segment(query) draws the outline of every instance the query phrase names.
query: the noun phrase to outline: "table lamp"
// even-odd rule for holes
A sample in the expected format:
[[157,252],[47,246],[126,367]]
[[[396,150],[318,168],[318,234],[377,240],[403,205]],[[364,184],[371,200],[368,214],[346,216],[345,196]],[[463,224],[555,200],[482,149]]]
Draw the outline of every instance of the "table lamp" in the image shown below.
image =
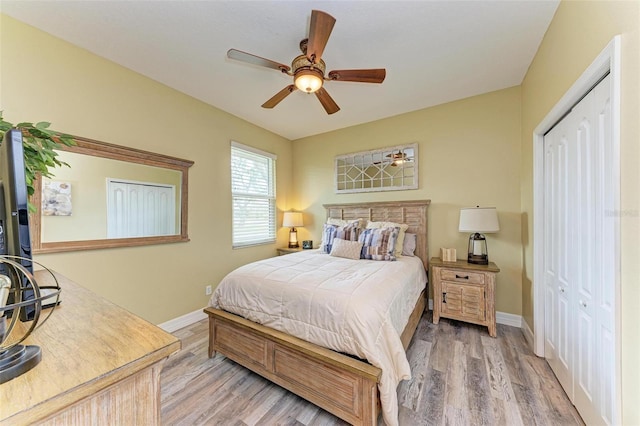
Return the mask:
[[295,227],[303,227],[302,213],[298,212],[285,212],[283,219],[283,227],[289,227],[291,228],[289,236],[289,248],[298,248],[299,246],[297,238],[297,232]]
[[486,240],[484,233],[493,233],[499,231],[499,223],[496,209],[494,207],[482,208],[478,206],[474,208],[463,208],[460,210],[459,227],[459,232],[471,232],[469,239],[468,254],[467,263],[485,265],[489,264]]

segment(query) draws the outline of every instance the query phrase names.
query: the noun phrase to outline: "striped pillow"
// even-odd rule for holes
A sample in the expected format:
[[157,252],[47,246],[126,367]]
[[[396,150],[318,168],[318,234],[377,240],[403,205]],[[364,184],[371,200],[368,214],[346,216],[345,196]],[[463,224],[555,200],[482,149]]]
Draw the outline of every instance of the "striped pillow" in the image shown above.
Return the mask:
[[388,227],[386,228],[370,228],[363,230],[359,237],[358,241],[363,243],[360,257],[363,259],[386,261],[396,261],[395,250],[396,242],[400,231],[400,227]]
[[328,254],[331,253],[332,245],[335,238],[351,241],[358,241],[357,233],[358,229],[357,222],[348,225],[344,226],[325,224],[324,223],[322,236],[321,251]]
[[408,224],[404,224],[392,222],[378,221],[374,222],[372,221],[367,224],[366,228],[380,228],[399,227],[400,231],[398,237],[396,241],[395,252],[395,256],[400,257],[403,255],[402,251],[405,237],[405,233],[409,227]]

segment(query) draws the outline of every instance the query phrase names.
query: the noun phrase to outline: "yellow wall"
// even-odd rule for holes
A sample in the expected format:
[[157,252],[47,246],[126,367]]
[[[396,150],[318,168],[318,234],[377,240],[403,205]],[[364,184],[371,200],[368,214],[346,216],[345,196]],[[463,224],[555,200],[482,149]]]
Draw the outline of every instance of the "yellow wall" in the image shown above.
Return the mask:
[[[293,174],[297,205],[293,205],[306,213],[304,228],[299,228],[299,239],[313,239],[316,246],[319,242],[325,214],[322,203],[424,199],[430,199],[428,245],[432,256],[439,256],[439,247],[457,248],[458,257],[465,258],[469,234],[458,232],[459,208],[478,205],[497,207],[501,232],[487,235],[489,257],[502,269],[498,277],[496,304],[499,311],[515,314],[521,314],[520,165],[520,87],[515,87],[320,135],[297,140],[293,143],[294,159]],[[352,194],[334,194],[334,157],[341,154],[406,144],[418,142],[419,160],[419,190],[395,191]]]
[[533,244],[532,237],[533,197],[533,154],[532,131],[615,35],[622,34],[621,175],[621,244],[620,251],[622,260],[621,271],[622,358],[621,362],[622,392],[622,425],[640,425],[640,399],[637,387],[640,382],[640,340],[637,329],[640,322],[640,311],[637,306],[640,299],[640,254],[638,243],[640,239],[640,159],[640,68],[639,64],[640,46],[640,1],[621,2],[607,1],[596,2],[576,1],[562,1],[522,84],[522,183],[521,190],[523,218],[522,229],[524,245],[523,292],[523,316],[533,330]]
[[215,285],[228,272],[239,265],[275,254],[275,248],[286,244],[288,233],[283,227],[278,234],[279,244],[231,250],[230,140],[234,140],[277,154],[277,203],[280,210],[289,209],[292,148],[290,141],[203,103],[6,16],[0,14],[1,70],[2,110],[7,121],[50,121],[56,130],[93,139],[193,160],[195,164],[189,171],[189,234],[191,241],[186,243],[56,254],[37,256],[37,260],[154,323],[160,323],[202,308],[209,298],[204,294],[205,284]]

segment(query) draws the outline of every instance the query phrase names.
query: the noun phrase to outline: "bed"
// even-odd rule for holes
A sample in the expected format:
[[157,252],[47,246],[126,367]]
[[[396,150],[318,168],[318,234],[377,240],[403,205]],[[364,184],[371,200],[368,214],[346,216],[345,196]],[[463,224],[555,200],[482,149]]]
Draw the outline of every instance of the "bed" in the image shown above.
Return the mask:
[[[375,424],[381,410],[388,425],[397,423],[397,398],[395,391],[398,379],[406,379],[410,373],[404,352],[410,341],[425,308],[427,258],[427,201],[415,201],[325,205],[328,218],[347,220],[384,221],[408,224],[406,232],[416,234],[415,258],[404,256],[394,262],[360,261],[341,259],[311,251],[261,261],[242,267],[224,279],[211,300],[214,307],[204,309],[209,317],[209,357],[218,352],[352,424]],[[228,280],[253,281],[253,272],[265,269],[270,281],[298,280],[291,287],[298,290],[293,299],[314,299],[331,314],[319,315],[299,308],[300,315],[319,317],[325,322],[334,317],[336,325],[328,325],[327,331],[321,330],[304,317],[295,317],[296,312],[284,320],[272,317],[253,306],[272,302],[284,312],[296,303],[281,298],[280,291],[261,284],[252,287],[263,287],[258,297],[249,283],[236,296],[227,294]],[[389,317],[380,318],[379,333],[373,336],[343,328],[343,323],[354,322],[349,316],[355,311],[356,322],[368,322],[359,315],[355,303],[365,302],[371,314],[390,311]],[[407,275],[407,290],[387,290],[380,280],[390,270],[392,275]],[[402,306],[399,310],[385,308],[385,297],[369,297],[359,279],[381,292],[396,294],[388,304]],[[334,285],[337,280],[344,280],[357,282],[353,290],[346,286]],[[341,269],[340,275],[323,277],[329,267]],[[308,282],[317,288],[311,297],[303,287]],[[253,304],[249,307],[235,300],[242,296]],[[335,301],[326,298],[331,291],[336,292]],[[340,290],[350,293],[340,297]],[[361,360],[367,357],[372,363]],[[418,272],[404,273],[410,269]]]

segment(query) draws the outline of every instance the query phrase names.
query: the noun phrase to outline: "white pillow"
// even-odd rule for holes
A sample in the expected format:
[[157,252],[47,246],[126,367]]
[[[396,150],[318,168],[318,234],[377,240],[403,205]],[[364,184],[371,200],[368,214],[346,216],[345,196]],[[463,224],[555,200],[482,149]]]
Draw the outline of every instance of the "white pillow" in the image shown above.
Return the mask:
[[366,228],[369,229],[382,228],[395,227],[399,227],[400,231],[396,242],[395,249],[395,257],[402,257],[403,246],[405,237],[405,233],[409,226],[406,224],[402,224],[391,222],[379,222],[371,221],[373,222],[368,222]]
[[361,251],[363,244],[362,242],[345,240],[338,238],[334,238],[330,254],[331,256],[340,257],[357,260],[360,259]]
[[417,235],[412,233],[405,233],[405,237],[403,245],[402,255],[405,256],[411,256],[411,257],[415,256],[416,243],[417,239]]

